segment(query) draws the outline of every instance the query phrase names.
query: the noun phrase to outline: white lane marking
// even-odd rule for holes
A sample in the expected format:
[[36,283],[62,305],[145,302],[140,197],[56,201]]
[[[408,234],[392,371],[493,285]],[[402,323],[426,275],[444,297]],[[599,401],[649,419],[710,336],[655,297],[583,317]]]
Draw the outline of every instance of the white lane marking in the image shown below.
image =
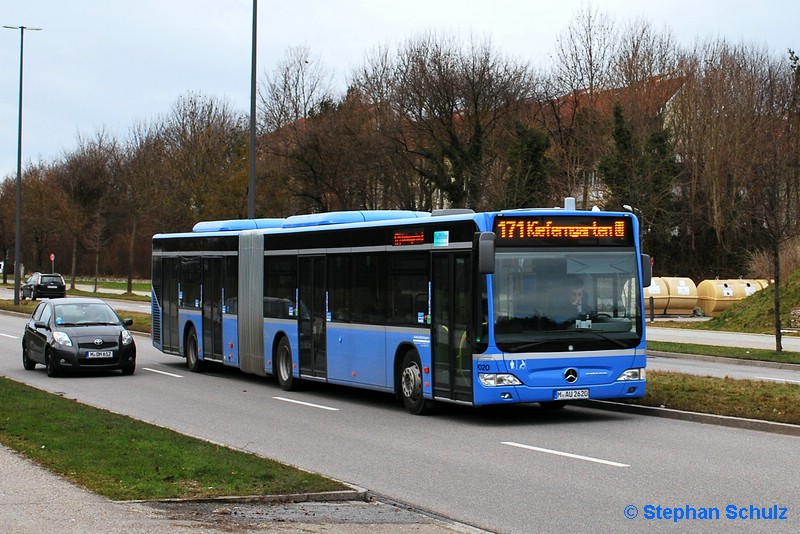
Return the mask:
[[182,378],[185,376],[181,375],[175,374],[145,367],[141,369],[148,371],[173,377],[178,378]]
[[286,402],[293,403],[306,406],[311,407],[332,411],[339,411],[339,409],[331,407],[310,403],[305,402],[281,397],[273,397],[274,399]]
[[795,380],[778,378],[766,377],[755,377],[756,379],[780,382],[796,383],[800,384],[800,380]]
[[0,336],[9,338],[14,339],[18,339],[18,336],[5,334],[1,333],[0,332]]
[[567,457],[570,458],[593,462],[618,467],[630,467],[630,465],[596,458],[585,456],[559,451],[543,448],[526,445],[513,442],[501,442],[502,444],[529,450]]

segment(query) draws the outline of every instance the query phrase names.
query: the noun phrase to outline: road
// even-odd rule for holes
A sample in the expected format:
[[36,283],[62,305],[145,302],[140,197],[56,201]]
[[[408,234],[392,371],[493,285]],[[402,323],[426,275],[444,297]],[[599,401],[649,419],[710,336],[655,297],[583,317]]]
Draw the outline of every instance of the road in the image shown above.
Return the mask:
[[[646,326],[646,335],[648,340],[677,342],[693,344],[710,345],[729,347],[746,347],[770,350],[775,350],[775,337],[771,335],[709,331],[678,328],[658,327],[658,321],[653,327],[650,322]],[[782,346],[785,351],[800,352],[800,337],[793,335],[782,335]]]
[[[800,531],[800,483],[795,466],[800,442],[796,437],[578,407],[550,413],[532,405],[477,410],[447,406],[431,417],[412,417],[389,395],[318,385],[299,392],[284,392],[272,381],[220,368],[205,374],[188,373],[181,359],[156,352],[146,337],[138,336],[139,360],[136,374],[126,378],[117,373],[49,379],[41,366],[34,371],[23,371],[19,348],[23,317],[0,314],[0,374],[83,402],[308,469],[492,532],[507,533],[590,531],[675,532],[672,508],[681,508],[675,513],[720,512],[720,519],[684,521],[692,532],[744,531],[791,532]],[[786,509],[786,520],[751,519],[772,509]]]

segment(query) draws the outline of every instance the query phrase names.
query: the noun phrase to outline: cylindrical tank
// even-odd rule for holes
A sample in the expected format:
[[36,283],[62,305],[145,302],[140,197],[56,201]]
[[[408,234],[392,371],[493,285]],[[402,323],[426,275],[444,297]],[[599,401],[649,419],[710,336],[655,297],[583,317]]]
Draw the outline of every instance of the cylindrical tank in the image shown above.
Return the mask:
[[756,280],[732,279],[726,279],[722,280],[705,280],[700,283],[697,288],[698,292],[698,303],[706,316],[715,317],[727,309],[734,303],[739,301],[751,295],[762,288],[762,284]]
[[683,277],[665,277],[661,279],[666,283],[668,291],[669,297],[665,312],[666,315],[693,315],[698,299],[697,287],[691,279]]
[[669,295],[667,286],[663,279],[658,277],[653,277],[650,286],[644,288],[644,292],[645,308],[648,316],[650,315],[651,297],[653,297],[653,313],[657,315],[664,315],[669,299]]

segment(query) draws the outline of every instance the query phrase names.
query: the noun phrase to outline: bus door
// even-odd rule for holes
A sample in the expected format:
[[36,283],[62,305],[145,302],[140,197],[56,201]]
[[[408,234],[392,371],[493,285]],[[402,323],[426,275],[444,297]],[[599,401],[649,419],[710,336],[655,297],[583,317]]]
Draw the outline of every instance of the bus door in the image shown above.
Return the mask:
[[203,337],[203,358],[207,360],[223,361],[222,338],[222,259],[218,257],[203,257],[203,290],[202,313]]
[[180,259],[176,257],[165,257],[162,261],[162,285],[161,292],[162,322],[161,326],[163,347],[163,351],[177,353],[180,349],[179,322],[179,293]]
[[472,313],[472,305],[471,256],[469,252],[435,253],[432,258],[432,320],[434,396],[457,400],[472,401],[472,333],[470,329]]
[[300,256],[299,261],[299,299],[297,312],[300,344],[299,356],[300,370],[300,375],[323,378],[327,377],[326,330],[327,315],[326,302],[326,262],[324,256]]

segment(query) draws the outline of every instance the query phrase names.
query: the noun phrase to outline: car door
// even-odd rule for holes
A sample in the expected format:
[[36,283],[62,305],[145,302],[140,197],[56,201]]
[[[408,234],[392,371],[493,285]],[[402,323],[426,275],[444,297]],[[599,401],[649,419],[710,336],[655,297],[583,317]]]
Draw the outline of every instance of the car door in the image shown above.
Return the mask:
[[26,325],[25,341],[29,358],[39,363],[45,363],[44,353],[48,335],[47,328],[36,327],[36,322],[43,321],[48,325],[51,313],[48,313],[49,307],[48,303],[44,302],[40,302],[37,306]]

